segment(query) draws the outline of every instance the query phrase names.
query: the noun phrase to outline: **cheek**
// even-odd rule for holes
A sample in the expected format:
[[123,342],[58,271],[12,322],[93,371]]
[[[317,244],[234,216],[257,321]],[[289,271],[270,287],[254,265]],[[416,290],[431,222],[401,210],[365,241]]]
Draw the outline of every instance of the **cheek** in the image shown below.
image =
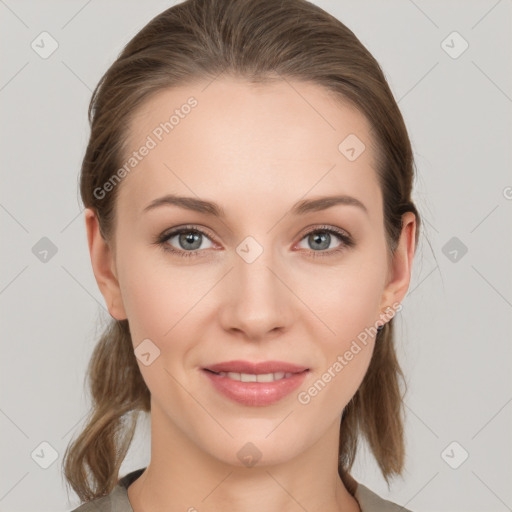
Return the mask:
[[310,277],[300,296],[321,321],[321,329],[327,340],[332,340],[331,344],[337,345],[356,336],[367,327],[373,326],[379,315],[382,296],[384,288],[385,268],[383,264],[376,263],[370,264],[362,264],[358,261],[354,261],[354,265],[341,266],[335,269],[329,269],[329,272]]
[[376,331],[375,322],[379,317],[381,300],[386,274],[386,267],[384,261],[361,257],[352,260],[345,266],[334,269],[324,279],[325,286],[309,286],[310,293],[307,300],[321,321],[314,322],[317,328],[320,326],[321,331],[315,331],[312,327],[312,322],[305,323],[310,329],[308,337],[313,340],[317,340],[317,345],[322,353],[316,384],[311,388],[305,389],[304,401],[311,399],[325,387],[328,390],[315,400],[319,408],[326,407],[336,411],[350,400],[360,385],[368,368],[373,353]]
[[186,312],[184,297],[189,295],[190,289],[184,288],[183,276],[178,272],[170,273],[169,267],[163,268],[157,258],[152,258],[146,251],[139,251],[125,252],[119,262],[119,279],[123,303],[130,325],[134,346],[145,338],[156,339],[161,339]]
[[123,259],[119,273],[123,302],[129,323],[134,349],[145,340],[149,339],[156,347],[152,351],[158,350],[158,356],[147,366],[138,361],[140,371],[152,395],[159,396],[176,404],[180,399],[179,386],[173,385],[172,375],[181,382],[183,378],[183,368],[179,365],[174,366],[173,361],[185,358],[190,347],[191,331],[189,316],[194,305],[207,290],[204,285],[194,284],[193,275],[162,264],[163,258],[151,257],[149,251],[133,251]]
[[[314,378],[302,391],[298,398],[299,403],[306,405],[310,404],[319,411],[330,411],[327,415],[326,421],[334,421],[354,395],[362,382],[369,366],[373,352],[375,340],[375,321],[378,317],[380,300],[382,290],[378,285],[379,281],[375,275],[369,272],[364,274],[341,276],[321,293],[317,291],[311,299],[318,306],[318,316],[323,320],[322,336],[312,328],[309,334],[310,339],[315,340],[321,354]],[[314,323],[318,327],[318,322]]]

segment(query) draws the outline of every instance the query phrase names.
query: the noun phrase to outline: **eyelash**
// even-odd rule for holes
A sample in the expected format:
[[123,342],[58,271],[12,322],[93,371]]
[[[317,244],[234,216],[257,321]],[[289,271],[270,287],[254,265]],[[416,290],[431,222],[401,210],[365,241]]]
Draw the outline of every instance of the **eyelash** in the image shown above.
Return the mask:
[[[310,251],[312,258],[333,256],[338,254],[345,250],[354,246],[355,244],[351,237],[345,232],[339,229],[327,226],[316,226],[305,233],[300,240],[302,241],[305,237],[313,233],[325,233],[334,234],[342,243],[339,247],[326,251]],[[210,239],[211,237],[204,231],[195,226],[184,226],[184,227],[159,235],[154,242],[157,245],[161,246],[164,251],[174,254],[180,257],[193,257],[204,250],[185,251],[175,249],[167,243],[168,240],[177,235],[184,233],[198,233]]]

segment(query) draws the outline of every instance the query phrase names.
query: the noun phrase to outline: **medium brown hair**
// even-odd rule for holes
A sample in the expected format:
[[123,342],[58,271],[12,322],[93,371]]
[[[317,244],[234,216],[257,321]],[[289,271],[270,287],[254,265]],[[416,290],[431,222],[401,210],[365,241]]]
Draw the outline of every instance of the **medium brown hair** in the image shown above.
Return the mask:
[[[262,83],[275,77],[305,81],[322,86],[331,94],[357,108],[369,121],[376,144],[376,170],[383,197],[383,213],[389,254],[395,250],[402,228],[402,215],[409,210],[416,215],[418,240],[420,218],[410,196],[414,174],[412,148],[402,116],[378,63],[353,33],[341,22],[315,5],[303,0],[188,0],[166,10],[151,20],[127,45],[103,76],[93,92],[89,108],[90,137],[81,168],[80,191],[83,204],[96,212],[103,238],[109,243],[113,240],[117,187],[100,199],[94,192],[113,176],[124,160],[130,124],[136,110],[157,91],[202,80],[211,81],[223,73],[244,78],[250,83]],[[118,482],[120,466],[126,455],[136,428],[138,412],[150,412],[150,393],[141,375],[134,353],[127,320],[112,320],[94,349],[87,373],[93,403],[83,432],[67,447],[63,462],[64,476],[83,502],[109,493]],[[360,435],[365,437],[388,484],[391,476],[401,474],[404,465],[403,398],[401,384],[407,389],[394,349],[393,322],[392,318],[378,334],[370,365],[361,385],[343,412],[339,442],[339,474],[350,492],[354,492],[349,473],[354,461]]]

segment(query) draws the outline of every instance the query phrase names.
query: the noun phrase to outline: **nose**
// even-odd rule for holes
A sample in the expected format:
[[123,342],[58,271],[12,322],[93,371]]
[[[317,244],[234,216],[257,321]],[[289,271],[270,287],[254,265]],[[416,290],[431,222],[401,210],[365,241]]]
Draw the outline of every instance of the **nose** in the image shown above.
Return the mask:
[[277,333],[288,330],[298,316],[297,311],[298,300],[290,289],[290,285],[287,281],[287,274],[268,250],[263,252],[255,261],[249,262],[242,257],[237,255],[234,259],[234,267],[225,279],[220,292],[223,298],[219,317],[223,329],[253,341],[262,340]]

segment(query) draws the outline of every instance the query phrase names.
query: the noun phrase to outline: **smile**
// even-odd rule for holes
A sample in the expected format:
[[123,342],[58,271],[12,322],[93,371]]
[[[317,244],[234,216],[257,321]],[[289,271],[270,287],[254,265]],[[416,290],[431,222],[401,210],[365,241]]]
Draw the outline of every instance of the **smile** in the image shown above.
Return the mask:
[[288,396],[301,385],[309,372],[309,369],[298,373],[284,372],[278,372],[262,374],[257,374],[230,372],[221,372],[217,373],[207,369],[203,369],[201,373],[207,377],[208,381],[212,384],[214,389],[222,396],[240,404],[247,406],[267,406],[275,403]]

